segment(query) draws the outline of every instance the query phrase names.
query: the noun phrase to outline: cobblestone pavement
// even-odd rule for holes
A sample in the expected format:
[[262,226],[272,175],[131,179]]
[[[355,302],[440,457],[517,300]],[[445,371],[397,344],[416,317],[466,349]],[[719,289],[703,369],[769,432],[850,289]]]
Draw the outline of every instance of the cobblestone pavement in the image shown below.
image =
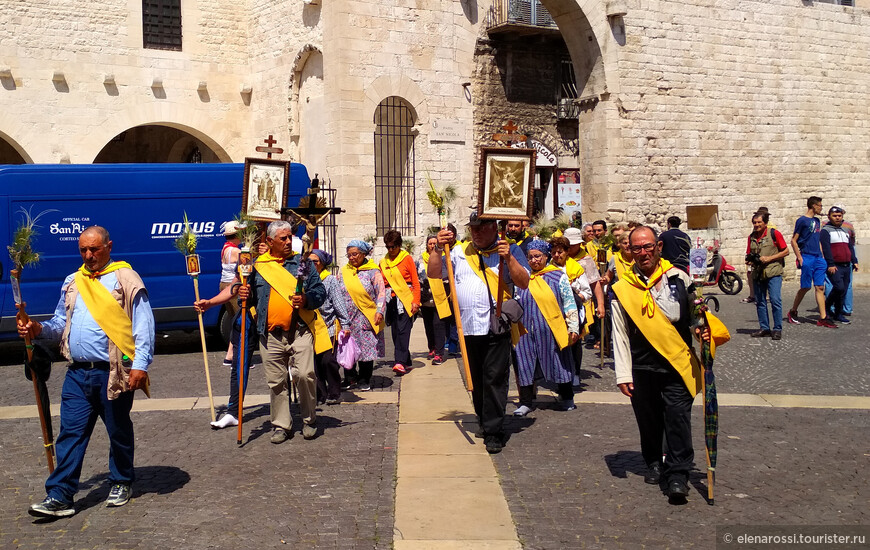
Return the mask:
[[[870,340],[867,336],[870,325],[870,289],[855,289],[855,309],[851,324],[832,329],[815,326],[814,322],[818,317],[817,309],[811,295],[805,297],[800,309],[801,316],[814,324],[791,325],[784,321],[782,341],[776,342],[768,338],[751,338],[749,334],[759,329],[755,305],[740,302],[747,294],[736,296],[726,296],[717,291],[707,293],[719,298],[721,309],[717,315],[731,331],[732,341],[718,350],[715,366],[718,391],[725,393],[765,393],[776,394],[870,396],[870,371],[867,367],[867,359],[870,355]],[[605,367],[601,369],[600,356],[597,350],[585,349],[581,374],[582,389],[593,391],[616,391],[612,360],[605,357]],[[783,290],[784,315],[791,305],[798,286],[786,284]]]
[[[658,487],[643,483],[644,468],[635,421],[629,405],[583,405],[568,413],[539,408],[523,419],[509,419],[507,428],[513,433],[503,452],[493,457],[521,541],[526,549],[605,548],[715,548],[715,526],[754,525],[870,525],[870,450],[866,443],[870,420],[866,411],[804,409],[720,408],[721,431],[714,506],[706,505],[706,471],[691,474],[692,492],[685,506],[670,505]],[[694,418],[696,466],[704,464],[701,410],[696,407]]]
[[143,548],[226,549],[249,548],[390,548],[392,543],[397,412],[396,405],[342,405],[323,408],[318,420],[322,435],[313,441],[304,441],[298,431],[292,439],[278,446],[269,443],[268,405],[246,410],[245,432],[251,434],[242,447],[237,447],[235,430],[212,431],[204,427],[204,411],[135,413],[137,478],[131,503],[121,508],[105,509],[108,442],[101,424],[96,427],[85,463],[74,517],[51,522],[37,521],[25,512],[30,504],[43,499],[45,472],[37,419],[1,421],[4,436],[0,451],[0,548],[78,548]]
[[[347,404],[323,409],[320,420],[326,434],[311,442],[298,436],[281,446],[268,444],[268,407],[250,407],[246,414],[247,444],[237,449],[234,432],[205,430],[207,410],[136,412],[138,480],[131,505],[111,510],[104,508],[107,441],[98,425],[85,463],[76,516],[44,525],[25,514],[28,505],[42,498],[45,474],[37,419],[0,420],[5,437],[0,445],[0,548],[234,548],[247,547],[390,548],[392,539],[397,413],[396,405]],[[509,419],[513,434],[504,452],[494,458],[518,532],[526,548],[613,547],[713,547],[714,526],[740,524],[868,524],[870,451],[865,442],[870,422],[866,412],[820,409],[722,408],[716,506],[706,506],[702,495],[705,479],[699,471],[692,477],[695,489],[686,506],[671,506],[655,487],[643,484],[637,430],[630,406],[585,404],[566,414],[542,406],[525,419]],[[720,294],[722,317],[735,338],[720,350],[716,365],[720,392],[834,395],[870,395],[870,376],[864,359],[870,354],[866,328],[870,290],[856,289],[856,308],[852,325],[833,330],[807,325],[786,325],[782,342],[752,339],[747,334],[757,327],[754,306]],[[206,396],[198,334],[170,333],[160,336],[152,376],[152,390],[157,398]],[[22,374],[20,343],[0,343],[0,406],[33,404],[32,387]],[[611,360],[601,369],[598,353],[586,349],[581,376],[585,391],[615,391]],[[211,378],[215,396],[228,393],[228,370],[220,365],[224,351],[210,343]],[[401,384],[384,360],[375,372],[376,391],[398,392]],[[259,367],[251,372],[249,393],[269,393]],[[49,387],[57,404],[64,364],[57,362]],[[797,287],[785,286],[784,299],[787,309]],[[704,449],[696,411],[696,449]],[[809,318],[811,302],[806,298],[801,313]],[[422,323],[417,323],[413,342],[420,342]],[[425,364],[417,353],[414,365]]]

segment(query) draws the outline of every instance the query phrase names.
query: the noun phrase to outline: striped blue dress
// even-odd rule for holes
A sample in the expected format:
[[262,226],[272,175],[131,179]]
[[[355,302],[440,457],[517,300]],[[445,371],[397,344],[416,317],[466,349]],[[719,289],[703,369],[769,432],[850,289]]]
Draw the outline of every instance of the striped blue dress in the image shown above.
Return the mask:
[[[564,383],[573,381],[575,369],[570,346],[560,352],[550,328],[528,289],[520,289],[517,295],[517,299],[524,309],[522,321],[528,333],[521,336],[516,348],[520,386],[528,386],[533,384],[537,365],[539,365],[544,378],[551,383]],[[578,326],[576,305],[567,276],[560,270],[541,275],[554,293],[561,309],[569,320],[568,326],[569,332],[577,332]]]

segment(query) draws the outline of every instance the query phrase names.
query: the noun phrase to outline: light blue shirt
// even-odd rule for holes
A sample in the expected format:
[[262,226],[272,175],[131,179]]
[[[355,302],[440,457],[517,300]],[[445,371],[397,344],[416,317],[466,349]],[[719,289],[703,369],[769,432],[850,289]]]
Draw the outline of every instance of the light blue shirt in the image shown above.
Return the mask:
[[[83,362],[109,361],[108,346],[108,337],[96,322],[79,294],[73,309],[68,343],[72,361]],[[133,369],[146,371],[153,360],[153,354],[155,334],[155,324],[147,293],[143,289],[133,298],[132,319],[133,338],[135,345],[135,355],[132,366]],[[71,274],[65,280],[62,286],[60,299],[52,318],[41,324],[43,328],[39,338],[57,340],[61,338],[66,322],[65,299],[66,290],[73,280],[75,274]],[[100,276],[97,280],[110,292],[118,287],[117,275],[113,272]]]
[[[490,328],[490,313],[494,300],[490,302],[491,296],[489,289],[484,282],[472,269],[467,263],[463,245],[451,248],[451,257],[453,262],[456,287],[462,325],[464,334],[471,336],[477,336],[488,335]],[[498,281],[498,266],[500,257],[495,252],[483,257],[484,263],[487,267],[486,277]],[[511,244],[511,253],[524,269],[529,272],[528,263],[520,248],[516,244]],[[509,271],[506,267],[503,271],[505,283],[512,284]],[[442,264],[443,276],[446,277],[446,265]]]

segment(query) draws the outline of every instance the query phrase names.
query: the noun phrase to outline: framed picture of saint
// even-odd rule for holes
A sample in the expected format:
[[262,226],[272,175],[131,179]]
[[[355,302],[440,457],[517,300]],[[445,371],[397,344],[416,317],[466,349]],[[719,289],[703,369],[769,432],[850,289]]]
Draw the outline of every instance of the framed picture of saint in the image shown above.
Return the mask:
[[290,162],[278,160],[246,158],[245,162],[242,204],[242,211],[253,220],[262,221],[275,221],[281,219],[281,209],[286,205],[289,188],[289,182]]
[[200,274],[200,259],[198,254],[191,254],[186,256],[187,274],[191,276],[196,276]]
[[534,181],[536,151],[532,149],[496,147],[483,147],[481,151],[480,174],[478,205],[478,217],[485,219],[507,219],[532,220],[532,197]]

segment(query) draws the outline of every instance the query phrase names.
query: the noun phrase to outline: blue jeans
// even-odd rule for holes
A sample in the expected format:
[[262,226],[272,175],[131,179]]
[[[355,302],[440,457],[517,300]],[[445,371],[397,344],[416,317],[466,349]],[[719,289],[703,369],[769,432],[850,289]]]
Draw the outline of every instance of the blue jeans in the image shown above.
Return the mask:
[[109,466],[109,483],[131,484],[134,480],[134,439],[133,426],[130,414],[133,402],[133,391],[122,392],[115,401],[107,399],[108,370],[77,368],[71,366],[67,371],[62,390],[60,433],[55,444],[57,459],[57,467],[44,484],[47,495],[62,502],[71,504],[77,491],[85,454],[97,418],[103,419],[110,441]]
[[[843,305],[843,313],[848,314],[852,313],[853,298],[852,285],[852,278],[850,275],[849,283],[846,292]],[[825,282],[825,297],[828,298],[833,288],[830,278],[827,274]],[[833,308],[829,307],[829,314],[834,315]]]
[[[231,334],[231,340],[236,351],[234,354],[230,371],[230,393],[226,413],[231,415],[237,417],[239,413],[238,409],[239,403],[239,362],[241,355],[238,350],[242,350],[240,329],[241,327],[241,311],[239,311],[234,318]],[[245,353],[244,370],[244,393],[246,393],[248,385],[248,378],[254,350],[256,349],[258,339],[256,332],[256,327],[253,323],[253,319],[249,314],[246,319],[246,333],[247,353]]]
[[782,300],[781,296],[782,282],[782,276],[777,276],[764,280],[755,280],[754,285],[757,314],[761,330],[771,330],[768,314],[767,306],[768,294],[769,296],[773,318],[773,331],[782,331]]

